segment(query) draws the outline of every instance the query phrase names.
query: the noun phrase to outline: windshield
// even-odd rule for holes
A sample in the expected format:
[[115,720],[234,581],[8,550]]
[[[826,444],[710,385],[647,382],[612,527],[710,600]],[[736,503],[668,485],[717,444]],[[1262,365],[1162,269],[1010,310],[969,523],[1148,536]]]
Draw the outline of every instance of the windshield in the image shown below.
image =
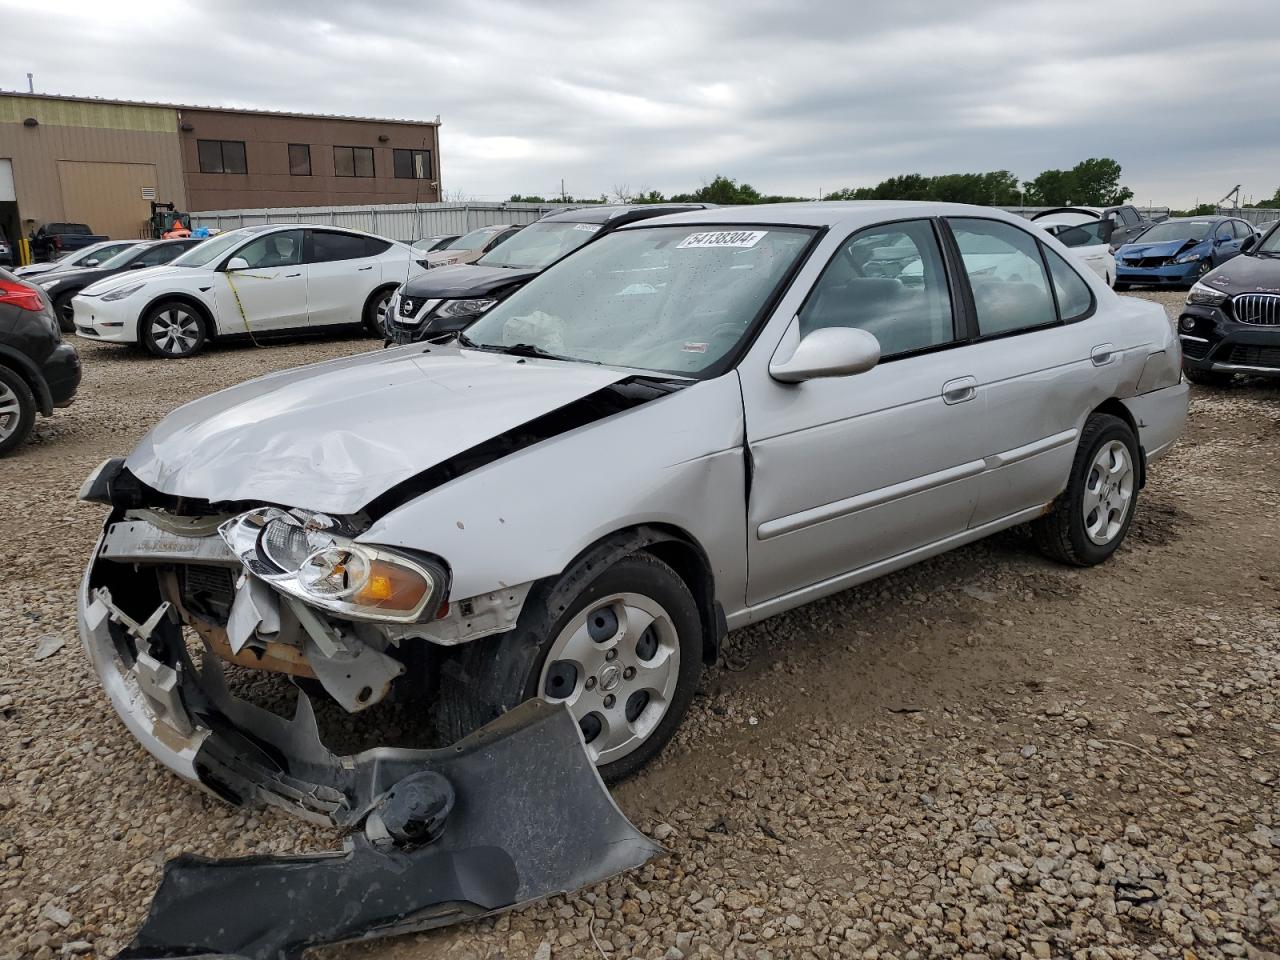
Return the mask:
[[1278,223],[1270,229],[1270,231],[1256,248],[1256,252],[1272,255],[1280,255],[1280,223]]
[[553,223],[535,223],[526,227],[478,261],[479,265],[529,269],[543,268],[586,243],[600,228],[599,224],[557,222]]
[[1207,220],[1177,221],[1169,221],[1155,225],[1143,233],[1133,242],[1144,243],[1154,243],[1189,240],[1202,240],[1211,233],[1215,223]]
[[463,345],[545,354],[566,359],[696,376],[712,368],[742,341],[763,308],[807,246],[813,231],[799,228],[672,226],[615,231],[539,276],[479,319],[464,335]]
[[471,251],[483,248],[490,239],[503,228],[485,227],[470,232],[460,237],[447,245],[442,249],[449,250],[460,250]]
[[186,253],[171,261],[170,265],[184,267],[202,267],[207,266],[260,231],[252,230],[236,230],[205,240]]
[[151,245],[146,243],[131,245],[104,259],[96,267],[102,269],[114,269],[124,266],[137,254]]

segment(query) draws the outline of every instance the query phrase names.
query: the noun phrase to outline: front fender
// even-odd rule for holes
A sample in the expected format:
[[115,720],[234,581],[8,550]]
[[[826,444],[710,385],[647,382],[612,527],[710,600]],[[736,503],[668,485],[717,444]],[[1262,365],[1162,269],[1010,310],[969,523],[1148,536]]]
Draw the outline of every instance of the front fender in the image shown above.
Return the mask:
[[729,611],[741,608],[745,594],[745,519],[744,426],[740,387],[734,372],[528,447],[425,493],[377,520],[359,539],[367,542],[427,551],[443,558],[452,569],[454,599],[464,599],[559,574],[585,549],[615,531],[645,524],[659,524],[684,530],[706,553],[715,579],[717,598]]

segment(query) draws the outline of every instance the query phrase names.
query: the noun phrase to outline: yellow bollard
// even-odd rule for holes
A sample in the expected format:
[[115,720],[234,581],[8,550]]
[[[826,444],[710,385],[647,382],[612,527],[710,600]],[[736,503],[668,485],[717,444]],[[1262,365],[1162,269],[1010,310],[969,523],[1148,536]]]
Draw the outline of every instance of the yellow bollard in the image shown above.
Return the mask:
[[29,239],[23,238],[17,242],[18,252],[19,266],[26,266],[32,264]]

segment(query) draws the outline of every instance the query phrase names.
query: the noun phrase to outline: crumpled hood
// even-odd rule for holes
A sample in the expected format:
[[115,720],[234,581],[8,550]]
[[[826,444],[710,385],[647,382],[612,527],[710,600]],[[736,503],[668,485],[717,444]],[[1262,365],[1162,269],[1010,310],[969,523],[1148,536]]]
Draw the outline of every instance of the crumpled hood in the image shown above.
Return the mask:
[[1133,258],[1172,257],[1206,243],[1204,240],[1184,239],[1157,243],[1144,243],[1140,242],[1125,244],[1116,251],[1116,257]]
[[481,297],[510,284],[522,283],[537,275],[538,270],[527,270],[469,264],[454,264],[428,270],[410,279],[402,288],[401,295],[420,299]]
[[391,486],[484,441],[630,376],[629,372],[607,367],[464,350],[451,345],[382,350],[277,373],[238,385],[179,407],[146,435],[126,461],[127,468],[144,483],[166,494],[217,501],[250,500],[342,514],[353,514]]
[[149,281],[183,273],[189,273],[191,268],[176,267],[168,265],[162,265],[134,270],[125,270],[98,281],[86,287],[83,292],[93,296],[100,295],[121,287],[128,286],[141,281]]

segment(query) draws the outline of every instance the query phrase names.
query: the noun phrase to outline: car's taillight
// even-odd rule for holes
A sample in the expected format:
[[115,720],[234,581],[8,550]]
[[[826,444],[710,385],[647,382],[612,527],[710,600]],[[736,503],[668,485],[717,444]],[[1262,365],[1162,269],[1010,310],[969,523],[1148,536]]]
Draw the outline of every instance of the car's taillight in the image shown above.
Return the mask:
[[41,310],[43,306],[39,292],[34,288],[24,284],[0,278],[0,305],[11,305],[23,309],[37,312]]

